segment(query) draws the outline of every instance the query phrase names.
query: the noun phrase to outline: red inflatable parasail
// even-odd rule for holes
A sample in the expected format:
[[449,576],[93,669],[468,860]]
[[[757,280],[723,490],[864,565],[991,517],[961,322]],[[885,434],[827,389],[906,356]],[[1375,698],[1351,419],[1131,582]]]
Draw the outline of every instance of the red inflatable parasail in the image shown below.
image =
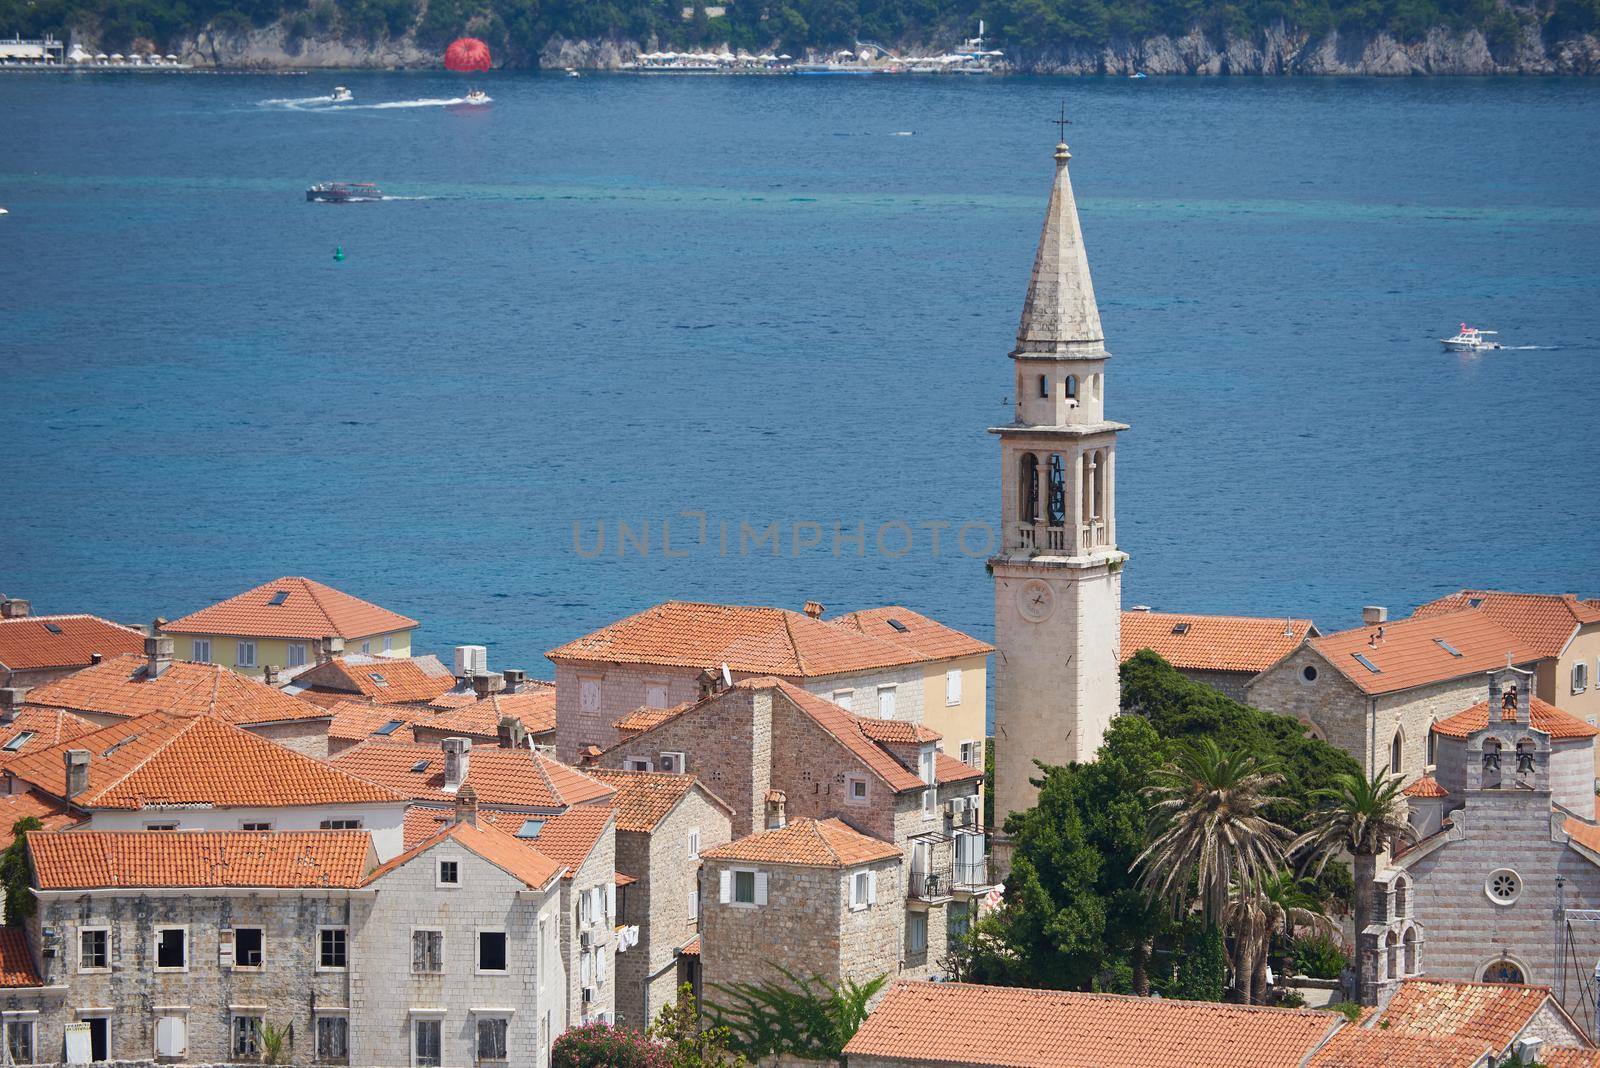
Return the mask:
[[477,72],[488,71],[492,65],[489,47],[480,39],[469,37],[464,37],[456,40],[449,45],[445,53],[445,67],[453,71],[464,72]]

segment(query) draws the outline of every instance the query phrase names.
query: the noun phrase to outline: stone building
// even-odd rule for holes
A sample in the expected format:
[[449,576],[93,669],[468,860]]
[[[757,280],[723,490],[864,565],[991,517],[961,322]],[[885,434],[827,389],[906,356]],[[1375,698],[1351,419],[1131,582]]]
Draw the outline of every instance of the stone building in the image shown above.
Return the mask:
[[[26,925],[28,945],[44,988],[59,992],[60,1005],[35,1017],[34,1047],[46,1059],[58,1059],[67,1023],[87,1024],[91,1059],[225,1061],[260,1059],[262,1025],[293,1027],[292,1063],[342,1060],[353,1028],[344,1023],[352,1006],[350,931],[361,926],[370,900],[361,883],[376,862],[368,835],[361,832],[68,832],[30,832],[28,846],[38,908]],[[8,1009],[15,994],[3,993]]]
[[1505,667],[1488,675],[1487,698],[1433,724],[1436,771],[1408,786],[1411,817],[1420,840],[1358,875],[1374,880],[1372,915],[1358,916],[1358,994],[1369,1003],[1380,1002],[1405,978],[1418,975],[1456,980],[1542,984],[1551,988],[1570,1012],[1580,1012],[1600,952],[1600,842],[1593,777],[1596,728],[1530,695],[1531,673]]
[[1127,425],[1106,418],[1106,349],[1068,169],[1069,149],[1063,142],[1055,150],[1055,176],[1011,359],[1013,363],[1014,419],[990,430],[1000,438],[1001,527],[998,550],[989,563],[995,591],[996,699],[995,815],[1001,824],[1008,813],[1032,808],[1036,792],[1030,783],[1036,758],[1055,765],[1093,760],[1119,704],[1121,570],[1128,558],[1116,545],[1115,478],[1117,436]]
[[567,1026],[568,983],[562,945],[564,865],[512,835],[479,821],[469,787],[463,788],[454,822],[372,873],[363,882],[374,893],[366,921],[355,934],[350,974],[351,1038],[349,1063],[379,1065],[493,1065],[538,1068],[548,1064],[551,1043]]
[[[900,973],[909,915],[904,906],[901,850],[891,843],[862,834],[837,819],[820,820],[808,818],[748,836],[704,852],[701,955],[703,981],[712,998],[720,984],[784,981],[775,964],[801,979],[816,977],[834,985],[846,980],[860,983]],[[929,952],[925,944],[904,949],[913,959]]]
[[1121,659],[1124,663],[1144,648],[1153,650],[1186,677],[1212,687],[1237,701],[1245,702],[1247,685],[1254,677],[1297,649],[1309,637],[1320,636],[1311,621],[1302,619],[1169,613],[1137,608],[1121,613]]
[[[628,617],[547,653],[557,668],[557,751],[568,760],[590,745],[608,749],[619,739],[618,722],[639,709],[668,709],[703,697],[719,682],[758,677],[779,677],[848,707],[859,714],[915,722],[944,718],[946,708],[963,731],[972,732],[971,710],[984,708],[984,675],[979,660],[987,645],[919,616],[901,632],[873,613],[830,621],[822,619],[824,607],[811,601],[803,613],[777,608],[705,604],[672,601]],[[884,628],[899,636],[894,641],[877,635]]]
[[291,576],[274,580],[174,620],[159,623],[161,633],[176,637],[183,660],[221,665],[248,675],[262,675],[269,666],[293,670],[343,652],[408,656],[418,622],[308,578]]
[[44,796],[93,830],[276,831],[334,829],[369,831],[379,861],[402,852],[407,797],[212,717],[153,713],[103,727],[49,748],[22,754],[2,763],[7,794]]
[[1255,678],[1245,690],[1249,705],[1298,719],[1313,734],[1350,753],[1370,776],[1381,770],[1410,779],[1426,773],[1433,763],[1429,748],[1430,724],[1471,704],[1481,692],[1483,673],[1509,661],[1526,667],[1538,659],[1534,652],[1484,613],[1468,610],[1389,622],[1383,608],[1367,608],[1363,627],[1305,639],[1303,644]]
[[28,614],[28,602],[0,598],[0,690],[22,690],[50,682],[110,657],[141,654],[145,636],[140,631],[87,614],[32,616]]
[[679,984],[696,980],[683,953],[700,935],[701,853],[731,841],[733,810],[693,776],[595,769],[590,774],[618,790],[612,801],[616,814],[616,868],[634,881],[618,894],[617,923],[636,932],[619,941],[616,959],[617,1023],[634,1027],[647,1027],[663,1006],[674,1001]]

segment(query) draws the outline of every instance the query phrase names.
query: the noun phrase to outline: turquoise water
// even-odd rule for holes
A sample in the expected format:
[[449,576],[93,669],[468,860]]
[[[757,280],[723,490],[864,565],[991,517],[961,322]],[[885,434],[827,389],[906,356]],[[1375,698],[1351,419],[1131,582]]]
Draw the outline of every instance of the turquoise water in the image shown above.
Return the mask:
[[[1591,80],[783,79],[486,76],[492,108],[262,105],[352,87],[360,104],[454,99],[464,86],[449,75],[350,74],[306,76],[1,76],[0,231],[0,409],[9,430],[0,460],[0,592],[133,620],[180,613],[282,573],[308,573],[421,619],[423,647],[486,642],[494,665],[547,670],[543,649],[668,596],[844,608],[901,601],[980,635],[991,632],[991,589],[982,564],[957,545],[962,524],[994,521],[999,461],[986,427],[1007,417],[1011,343],[1050,176],[1053,113],[1067,99],[1075,181],[1110,348],[1108,411],[1129,423],[1117,468],[1126,601],[1176,609],[1310,615],[1326,629],[1354,623],[1364,602],[1404,607],[1467,584],[1600,594],[1600,86]],[[399,200],[339,207],[305,204],[303,187],[326,178],[374,179]],[[1464,318],[1526,348],[1459,358],[1436,344]],[[617,556],[617,521],[635,532]]]

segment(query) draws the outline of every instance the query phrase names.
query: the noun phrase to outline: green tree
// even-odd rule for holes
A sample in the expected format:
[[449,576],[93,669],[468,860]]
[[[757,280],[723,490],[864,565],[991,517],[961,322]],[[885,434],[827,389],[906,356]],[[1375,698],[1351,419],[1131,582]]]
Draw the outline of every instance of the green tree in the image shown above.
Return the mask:
[[749,1063],[743,1057],[729,1048],[734,1036],[727,1027],[713,1026],[702,1027],[692,985],[687,983],[679,986],[677,999],[664,1005],[647,1032],[648,1038],[664,1047],[668,1068],[741,1068]]
[[31,881],[27,853],[26,836],[28,832],[41,829],[44,825],[38,818],[29,816],[18,820],[12,826],[13,841],[0,857],[0,881],[3,881],[5,896],[5,924],[15,926],[33,914],[37,902],[31,892]]
[[1215,924],[1191,921],[1176,955],[1176,976],[1168,992],[1173,997],[1186,1000],[1219,1002],[1224,998],[1226,980],[1226,953],[1221,931]]
[[869,1001],[887,984],[888,976],[883,974],[861,985],[848,979],[836,985],[816,976],[803,980],[784,968],[773,965],[783,979],[715,985],[722,1002],[705,1002],[713,1026],[727,1028],[745,1053],[756,1058],[783,1054],[813,1060],[841,1060],[844,1047],[866,1019]]

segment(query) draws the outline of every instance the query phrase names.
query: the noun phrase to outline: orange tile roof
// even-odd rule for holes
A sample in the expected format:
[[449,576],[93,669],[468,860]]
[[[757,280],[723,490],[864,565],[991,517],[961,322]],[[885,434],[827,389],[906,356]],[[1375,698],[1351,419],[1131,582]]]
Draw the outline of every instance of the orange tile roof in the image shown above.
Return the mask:
[[1537,1060],[1548,1068],[1600,1068],[1600,1050],[1569,1047],[1554,1047],[1546,1046],[1542,1050]]
[[637,884],[638,880],[633,877],[621,872],[614,872],[614,881],[616,886],[620,887]]
[[23,926],[0,927],[0,988],[42,987],[43,982],[34,964]]
[[134,720],[120,722],[11,763],[7,769],[12,776],[60,799],[66,795],[64,752],[75,748],[91,753],[87,791],[73,799],[75,807],[133,809],[177,805],[241,807],[400,802],[404,796],[308,756],[215,719],[154,714]]
[[[1572,840],[1594,852],[1600,852],[1600,827],[1574,818],[1569,817],[1564,824],[1564,831]],[[1597,798],[1596,808],[1600,811],[1600,798]]]
[[474,826],[464,822],[455,822],[382,865],[372,870],[363,881],[363,885],[370,885],[446,840],[450,840],[523,882],[529,888],[542,889],[563,871],[563,866],[520,840],[484,822]]
[[142,656],[119,656],[31,690],[26,700],[29,706],[61,708],[81,712],[133,717],[153,712],[167,712],[187,716],[211,716],[238,724],[248,724],[326,718],[326,711],[300,701],[267,684],[239,674],[220,665],[175,661],[157,678],[148,678],[148,661]]
[[607,626],[546,653],[550,660],[613,663],[640,663],[709,668],[724,664],[737,673],[799,677],[821,676],[929,661],[928,657],[908,647],[785,609],[669,601]]
[[883,744],[917,744],[929,742],[936,742],[942,739],[942,734],[923,725],[901,720],[887,720],[858,716],[860,730],[874,741]]
[[[595,768],[590,768],[588,774],[616,788],[617,792],[611,800],[616,814],[618,831],[650,833],[667,816],[683,797],[696,788],[698,780],[694,776]],[[708,793],[717,804],[726,809],[727,805]]]
[[[328,730],[328,738],[345,741],[360,741],[375,736],[398,742],[415,743],[411,726],[411,722],[431,720],[433,714],[426,710],[403,706],[372,704],[359,700],[346,699],[331,705],[328,710],[333,715]],[[380,736],[380,730],[397,721],[401,724]]]
[[1500,1051],[1481,1039],[1371,1030],[1355,1026],[1344,1026],[1310,1058],[1306,1068],[1448,1068],[1475,1068],[1488,1053]]
[[666,708],[639,707],[614,724],[618,731],[631,735],[643,732],[670,720],[694,707],[698,702],[690,701]]
[[1422,776],[1404,788],[1401,792],[1406,796],[1422,798],[1439,798],[1448,796],[1448,791],[1440,785],[1433,776]]
[[[1487,615],[1474,609],[1451,613],[1398,620],[1378,626],[1366,626],[1309,639],[1309,645],[1362,691],[1369,694],[1387,694],[1451,679],[1480,674],[1505,665],[1509,653],[1514,663],[1525,664],[1538,659],[1538,654],[1514,637]],[[1374,673],[1354,658],[1362,655],[1379,670]],[[1381,628],[1384,636],[1374,645],[1371,641]],[[1441,640],[1462,655],[1456,656],[1443,646]]]
[[[24,706],[17,710],[10,721],[0,725],[0,767],[14,758],[14,754],[26,751],[36,751],[91,732],[97,729],[94,723],[64,710]],[[7,748],[26,732],[33,736],[23,740],[13,748]]]
[[[178,619],[162,627],[164,633],[209,634],[310,639],[336,635],[347,640],[415,628],[418,622],[313,580],[291,576],[269,582]],[[280,592],[288,595],[277,605],[270,603]]]
[[456,732],[469,737],[492,739],[497,737],[500,722],[506,716],[512,716],[519,720],[530,735],[542,735],[554,731],[556,718],[556,688],[552,685],[541,685],[513,694],[493,694],[460,708],[442,714],[424,723],[431,729]]
[[356,654],[346,657],[335,657],[295,676],[294,687],[304,687],[308,692],[331,691],[359,694],[381,703],[430,702],[456,686],[456,678],[434,657],[384,658]]
[[[838,626],[849,628],[911,649],[934,661],[986,654],[995,651],[992,645],[901,606],[885,606],[846,614],[826,621]],[[894,626],[895,621],[904,629]]]
[[369,834],[357,831],[257,832],[212,832],[176,831],[118,832],[78,830],[59,832],[30,831],[27,839],[37,885],[41,890],[242,887],[281,888],[357,887],[369,866],[372,850]]
[[[527,749],[507,749],[492,745],[471,748],[466,781],[476,790],[480,804],[538,808],[560,808],[611,796],[613,788],[540,752]],[[332,758],[331,764],[369,781],[380,783],[418,801],[453,801],[454,794],[444,791],[444,759],[439,745],[406,745],[374,739],[357,744]]]
[[58,830],[78,823],[77,817],[71,814],[65,804],[39,791],[29,789],[15,794],[0,794],[0,850],[9,847],[14,840],[13,828],[18,821],[31,817],[40,820],[43,830]]
[[454,819],[454,809],[421,805],[412,805],[406,811],[404,821],[404,848],[409,851],[422,842],[428,840],[450,825]]
[[15,671],[84,666],[90,665],[92,654],[98,653],[107,658],[124,654],[139,654],[143,652],[144,635],[139,631],[87,614],[36,616],[0,620],[0,667]]
[[1485,1041],[1498,1051],[1507,1047],[1528,1024],[1546,1002],[1556,1005],[1548,987],[1509,984],[1477,983],[1429,979],[1409,979],[1402,982],[1379,1016],[1376,1026],[1392,1033],[1413,1033],[1432,1037],[1457,1036]]
[[895,982],[844,1050],[851,1064],[871,1064],[875,1058],[929,1065],[943,1064],[1005,1068],[1300,1068],[1310,1052],[1345,1022],[1341,1016],[1323,1011],[1267,1008],[1114,995],[942,983]]
[[985,774],[984,769],[966,764],[961,761],[938,750],[936,756],[935,777],[940,785],[983,779]]
[[1493,619],[1540,657],[1557,657],[1581,625],[1600,622],[1600,607],[1577,599],[1574,595],[1529,594],[1482,590],[1463,590],[1419,606],[1412,615],[1419,617],[1432,616],[1467,609],[1478,610]]
[[517,842],[534,849],[565,867],[564,878],[571,879],[613,824],[614,813],[609,805],[591,804],[573,807],[558,815],[545,818],[537,836],[530,838],[516,837],[516,833],[529,816],[523,813],[484,812],[480,815],[486,822],[500,828]]
[[686,944],[679,950],[680,955],[687,956],[699,956],[701,952],[701,939],[699,935],[696,935]]
[[807,818],[794,821],[782,828],[757,832],[702,853],[702,858],[770,864],[841,868],[902,856],[902,851],[892,844],[860,833],[838,819],[819,820]]
[[[1554,738],[1582,738],[1600,736],[1600,730],[1536,697],[1529,697],[1530,725]],[[1488,726],[1489,702],[1486,700],[1434,723],[1432,728],[1436,733],[1453,738],[1467,738],[1471,733]],[[1515,714],[1506,715],[1502,708],[1501,722],[1514,722]]]
[[1254,617],[1171,613],[1147,611],[1125,611],[1121,613],[1121,658],[1124,662],[1143,649],[1152,649],[1176,668],[1191,670],[1234,671],[1258,673],[1273,665],[1301,645],[1314,629],[1310,620],[1275,617]]
[[798,708],[825,730],[838,739],[892,788],[897,792],[923,789],[925,785],[918,775],[908,770],[871,738],[865,726],[868,720],[784,680],[749,680],[741,685],[777,688]]

